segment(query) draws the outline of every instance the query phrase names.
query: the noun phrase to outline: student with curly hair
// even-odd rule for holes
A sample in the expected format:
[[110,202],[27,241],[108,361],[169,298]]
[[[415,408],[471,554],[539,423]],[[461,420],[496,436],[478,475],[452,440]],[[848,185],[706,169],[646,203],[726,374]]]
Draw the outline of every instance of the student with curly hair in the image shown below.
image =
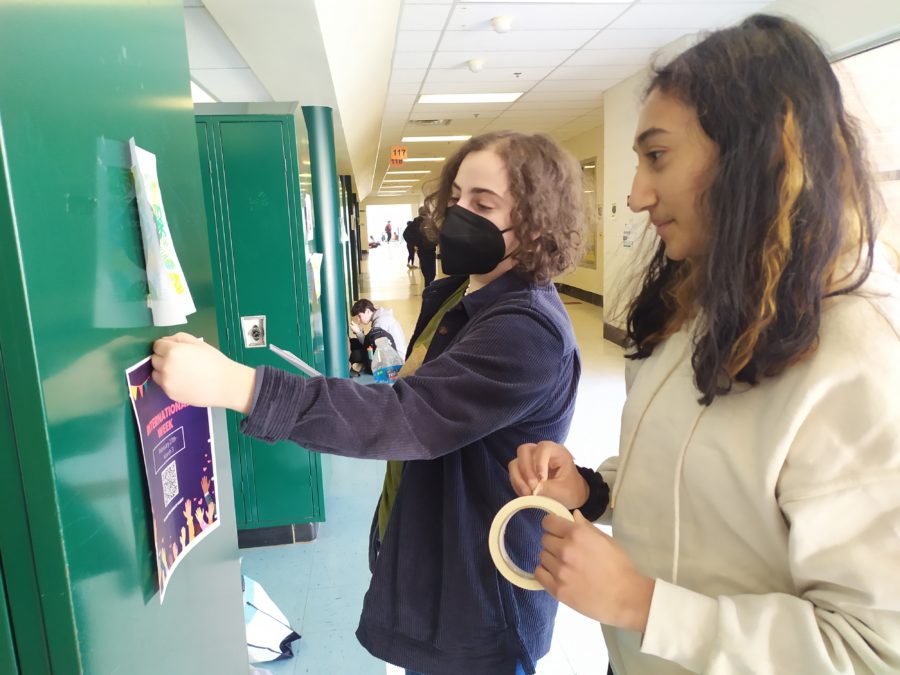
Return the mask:
[[615,675],[664,675],[680,673],[900,673],[900,320],[900,280],[878,251],[872,187],[855,121],[844,110],[839,85],[825,56],[810,35],[789,20],[755,15],[737,27],[715,32],[656,72],[640,113],[634,147],[640,158],[630,197],[631,208],[648,213],[660,241],[628,314],[629,360],[619,453],[586,480],[565,448],[553,442],[522,446],[509,470],[517,493],[526,495],[544,477],[543,493],[613,524],[611,538],[578,515],[574,524],[548,515],[537,577],[558,599],[602,623]]
[[[399,460],[390,463],[373,525],[372,577],[356,636],[373,655],[416,672],[491,675],[535,672],[535,662],[549,650],[557,604],[550,595],[518,589],[499,575],[491,560],[486,542],[493,515],[514,496],[507,469],[519,444],[543,438],[563,441],[571,423],[581,365],[572,326],[551,279],[576,263],[586,216],[579,163],[548,138],[502,131],[470,139],[444,166],[436,192],[427,200],[439,234],[443,270],[448,276],[427,285],[405,366],[394,386],[362,386],[352,380],[302,377],[266,367],[253,370],[230,361],[210,346],[184,334],[156,341],[153,378],[178,402],[231,408],[246,414],[241,431],[264,440],[290,439],[312,450],[354,457]],[[509,549],[516,560],[538,560],[540,519],[524,516],[511,523],[506,534]]]

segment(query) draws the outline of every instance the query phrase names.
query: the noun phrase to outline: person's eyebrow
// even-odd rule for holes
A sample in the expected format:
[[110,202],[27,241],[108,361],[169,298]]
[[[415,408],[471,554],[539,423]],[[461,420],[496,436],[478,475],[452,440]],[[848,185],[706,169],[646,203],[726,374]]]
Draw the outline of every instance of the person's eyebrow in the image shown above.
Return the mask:
[[638,146],[645,144],[650,139],[661,134],[668,134],[669,132],[664,129],[656,127],[650,127],[639,134],[632,149],[636,152]]
[[[503,198],[503,196],[487,188],[475,187],[471,189],[471,193],[480,194],[489,194],[497,197],[501,199]],[[461,191],[459,185],[454,182],[451,186],[455,189]]]

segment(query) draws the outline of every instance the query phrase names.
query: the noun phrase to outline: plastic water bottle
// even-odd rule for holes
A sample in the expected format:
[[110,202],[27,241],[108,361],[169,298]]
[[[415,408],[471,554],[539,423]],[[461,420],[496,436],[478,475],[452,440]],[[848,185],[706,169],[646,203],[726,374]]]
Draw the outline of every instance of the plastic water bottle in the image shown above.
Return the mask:
[[384,383],[393,383],[397,378],[403,362],[402,358],[398,353],[391,345],[388,337],[380,337],[375,340],[376,349],[374,357],[372,361],[372,369],[375,382]]

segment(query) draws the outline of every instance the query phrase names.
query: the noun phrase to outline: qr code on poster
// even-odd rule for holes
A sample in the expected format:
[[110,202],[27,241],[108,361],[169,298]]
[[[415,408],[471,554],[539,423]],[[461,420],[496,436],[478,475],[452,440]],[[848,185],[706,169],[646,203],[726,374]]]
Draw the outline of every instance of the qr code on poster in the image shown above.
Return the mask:
[[161,475],[164,502],[166,506],[179,494],[179,490],[177,470],[177,462],[172,461],[162,470]]

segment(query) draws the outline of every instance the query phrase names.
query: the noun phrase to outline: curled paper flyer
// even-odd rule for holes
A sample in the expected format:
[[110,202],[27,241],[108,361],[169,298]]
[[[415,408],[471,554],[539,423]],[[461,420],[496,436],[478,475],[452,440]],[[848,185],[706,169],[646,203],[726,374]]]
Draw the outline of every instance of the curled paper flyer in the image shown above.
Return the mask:
[[155,155],[137,146],[133,137],[129,142],[142,237],[149,292],[148,303],[151,309],[154,326],[168,326],[186,323],[188,315],[196,311],[184,274],[178,259],[166,218],[157,176]]
[[210,410],[176,403],[151,379],[152,365],[149,357],[128,368],[126,374],[129,396],[138,428],[145,468],[152,515],[155,553],[160,591],[160,603],[164,600],[169,581],[175,570],[194,548],[218,527],[217,493],[215,451]]

